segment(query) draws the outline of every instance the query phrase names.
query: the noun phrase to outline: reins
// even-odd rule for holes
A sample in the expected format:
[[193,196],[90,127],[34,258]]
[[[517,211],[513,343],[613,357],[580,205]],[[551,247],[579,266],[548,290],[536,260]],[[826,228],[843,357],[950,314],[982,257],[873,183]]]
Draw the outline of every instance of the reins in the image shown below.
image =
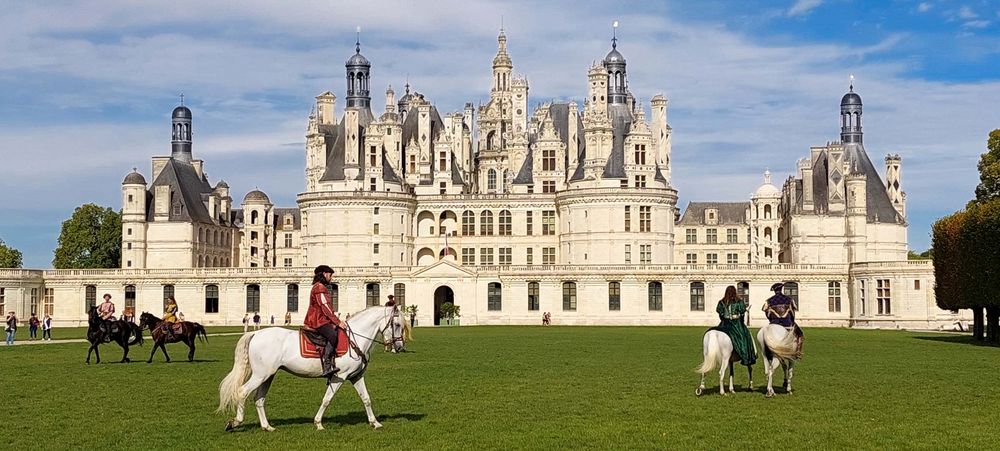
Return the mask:
[[[350,347],[360,357],[355,360],[360,360],[363,365],[363,369],[367,367],[369,360],[367,354],[361,350],[357,343],[357,337],[365,338],[371,341],[373,345],[376,343],[384,345],[387,343],[383,340],[379,340],[377,336],[381,334],[386,327],[391,327],[396,313],[395,310],[388,316],[389,320],[385,327],[378,330],[376,334],[371,337],[356,333],[347,321],[342,324],[346,325],[345,329]],[[402,341],[403,337],[396,338],[395,331],[392,331],[392,342]]]

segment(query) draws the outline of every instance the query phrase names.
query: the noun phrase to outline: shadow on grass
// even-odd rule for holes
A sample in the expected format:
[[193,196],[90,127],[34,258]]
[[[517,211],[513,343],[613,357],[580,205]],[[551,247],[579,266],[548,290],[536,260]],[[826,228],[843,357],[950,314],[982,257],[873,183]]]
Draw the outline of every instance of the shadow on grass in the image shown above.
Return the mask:
[[[173,359],[169,362],[162,360],[158,360],[154,359],[150,364],[178,364],[201,363],[207,363],[218,362],[221,360],[215,359],[195,359],[189,362],[188,360],[184,359]],[[145,360],[142,362],[145,363]]]
[[975,340],[971,335],[923,335],[919,336],[914,336],[915,339],[948,343],[990,347],[997,347],[997,344],[980,341]]
[[[355,425],[368,423],[366,414],[362,411],[349,413],[330,417],[324,417],[324,425],[328,427],[334,425]],[[407,413],[380,415],[376,414],[376,417],[380,422],[392,424],[395,420],[416,421],[422,420],[427,414]],[[272,425],[313,424],[313,417],[301,417],[297,418],[275,419],[270,421]]]

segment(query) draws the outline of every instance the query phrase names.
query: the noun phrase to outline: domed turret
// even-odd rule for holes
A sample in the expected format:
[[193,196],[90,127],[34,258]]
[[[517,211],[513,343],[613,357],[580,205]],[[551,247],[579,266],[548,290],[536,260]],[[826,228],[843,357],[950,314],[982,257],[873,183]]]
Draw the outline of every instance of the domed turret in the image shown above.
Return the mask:
[[757,189],[753,195],[753,199],[764,198],[777,198],[781,197],[781,191],[777,187],[772,184],[771,175],[770,171],[766,170],[764,174],[764,183]]
[[173,110],[172,115],[172,148],[171,157],[176,160],[182,162],[189,163],[192,158],[192,115],[191,110],[182,104]]
[[172,113],[172,118],[177,119],[181,118],[185,118],[190,119],[192,116],[191,110],[185,106],[182,105],[175,108]]
[[255,189],[247,193],[243,200],[243,204],[252,203],[270,203],[269,197],[263,192],[257,189]]
[[356,53],[349,58],[345,64],[347,79],[347,107],[359,107],[370,108],[370,103],[369,86],[371,62],[360,53],[360,26],[358,29],[358,38],[356,42]]
[[860,96],[853,91],[853,76],[852,76],[849,92],[844,95],[841,102],[841,141],[846,144],[853,143],[862,143],[863,138],[862,129],[862,101]]
[[612,49],[606,56],[603,61],[603,65],[608,71],[608,104],[628,104],[628,95],[625,57],[617,50],[617,38],[616,34],[617,22],[614,23],[615,33],[612,42]]
[[145,186],[146,182],[143,176],[134,169],[132,170],[134,171],[126,175],[123,181],[122,185],[141,185]]

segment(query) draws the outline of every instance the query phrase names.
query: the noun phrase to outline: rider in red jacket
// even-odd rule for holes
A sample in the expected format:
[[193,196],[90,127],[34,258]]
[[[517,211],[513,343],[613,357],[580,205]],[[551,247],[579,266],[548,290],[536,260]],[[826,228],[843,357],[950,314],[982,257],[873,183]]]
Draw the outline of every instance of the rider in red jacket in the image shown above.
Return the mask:
[[334,270],[325,264],[315,267],[312,289],[310,295],[309,307],[305,316],[304,325],[316,331],[325,337],[328,342],[324,349],[324,354],[321,360],[323,367],[323,376],[329,376],[335,374],[338,370],[335,363],[335,354],[338,342],[338,327],[342,327],[342,323],[329,305],[330,296],[325,284],[329,282]]

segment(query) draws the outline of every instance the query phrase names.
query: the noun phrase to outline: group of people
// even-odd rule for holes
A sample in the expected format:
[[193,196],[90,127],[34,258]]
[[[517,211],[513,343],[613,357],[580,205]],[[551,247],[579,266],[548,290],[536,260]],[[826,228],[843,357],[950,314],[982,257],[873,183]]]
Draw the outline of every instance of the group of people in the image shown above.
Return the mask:
[[[167,296],[161,326],[162,330],[169,337],[173,335],[173,330],[172,325],[177,322],[183,321],[183,315],[179,310],[178,304],[173,296]],[[114,327],[116,309],[110,293],[103,294],[103,301],[97,308],[97,314],[102,321],[101,328],[106,334],[112,332]],[[132,321],[133,318],[129,315],[130,312],[126,311],[117,319],[120,321]]]
[[[32,314],[28,322],[29,330],[29,340],[37,340],[37,329],[41,328],[43,332],[42,340],[46,340],[51,341],[51,333],[52,321],[51,316],[47,314],[40,320],[36,314]],[[14,311],[8,311],[5,321],[5,325],[6,345],[13,345],[19,321]]]
[[542,318],[542,325],[545,326],[551,325],[551,313],[549,312],[544,312]]
[[[727,334],[732,342],[734,349],[743,365],[752,366],[756,361],[757,355],[750,332],[745,321],[748,306],[738,294],[735,286],[727,286],[724,297],[718,303],[716,309],[720,319],[720,325],[712,329],[721,331]],[[802,354],[803,333],[795,322],[795,313],[798,309],[795,300],[783,294],[783,283],[775,283],[770,288],[775,294],[766,300],[762,309],[770,324],[777,324],[795,332],[797,348],[796,358],[801,358]]]

